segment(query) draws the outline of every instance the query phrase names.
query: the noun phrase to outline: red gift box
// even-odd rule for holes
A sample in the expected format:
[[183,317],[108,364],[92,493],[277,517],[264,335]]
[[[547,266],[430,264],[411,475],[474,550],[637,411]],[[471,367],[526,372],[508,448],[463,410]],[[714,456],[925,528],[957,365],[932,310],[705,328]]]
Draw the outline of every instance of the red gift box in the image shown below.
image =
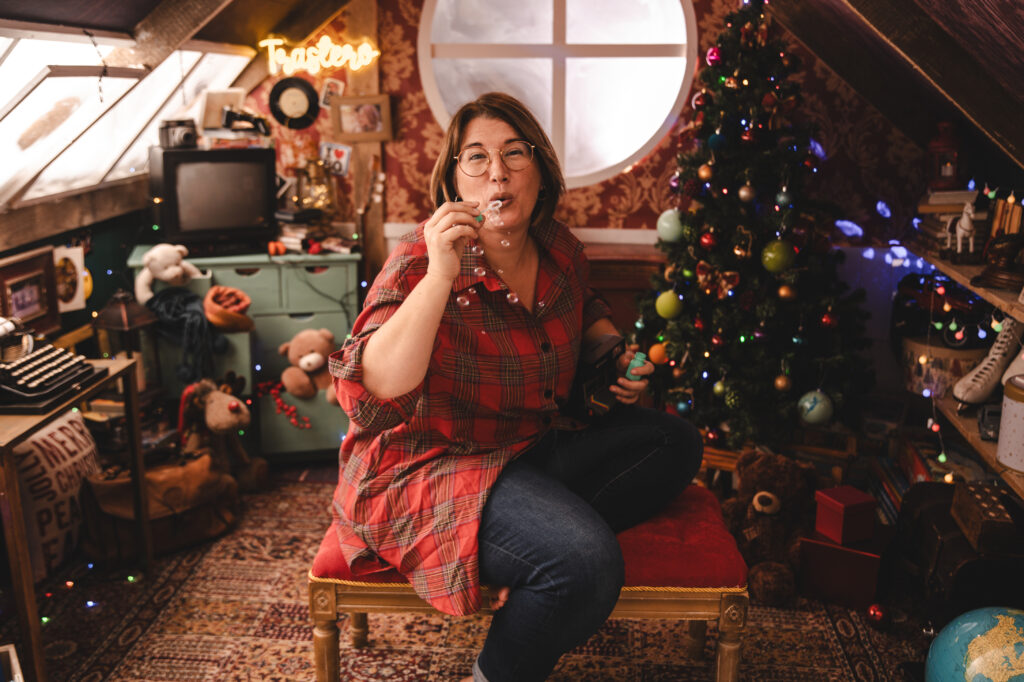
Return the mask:
[[812,536],[800,538],[800,581],[801,591],[804,596],[857,609],[863,609],[875,602],[882,553],[885,543],[881,533],[870,541],[852,546],[840,545],[815,532]]
[[815,496],[817,502],[816,523],[815,528],[816,532],[842,545],[849,545],[871,539],[874,534],[876,500],[870,495],[852,486],[845,485],[816,491]]

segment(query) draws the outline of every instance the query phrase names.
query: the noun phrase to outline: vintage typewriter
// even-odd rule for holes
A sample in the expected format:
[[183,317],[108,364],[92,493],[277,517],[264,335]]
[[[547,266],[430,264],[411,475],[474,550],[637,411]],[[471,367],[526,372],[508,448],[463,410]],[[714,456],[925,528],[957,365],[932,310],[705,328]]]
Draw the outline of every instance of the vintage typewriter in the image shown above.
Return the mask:
[[85,357],[49,344],[38,345],[22,344],[20,348],[9,345],[5,347],[0,364],[0,413],[27,414],[47,412],[56,405],[107,374],[107,369],[94,366],[86,361]]

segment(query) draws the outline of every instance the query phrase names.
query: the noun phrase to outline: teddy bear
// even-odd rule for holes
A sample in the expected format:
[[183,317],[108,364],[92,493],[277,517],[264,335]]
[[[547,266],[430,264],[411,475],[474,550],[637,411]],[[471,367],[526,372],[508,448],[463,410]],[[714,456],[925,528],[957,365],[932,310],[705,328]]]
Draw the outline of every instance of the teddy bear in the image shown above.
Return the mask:
[[166,243],[160,243],[149,249],[143,256],[143,267],[136,276],[134,284],[136,300],[141,304],[145,304],[154,294],[152,287],[154,282],[158,280],[165,282],[172,286],[183,286],[192,279],[202,276],[202,271],[184,258],[189,254],[185,246]]
[[796,571],[799,564],[799,539],[813,529],[815,506],[814,492],[817,487],[817,473],[812,464],[774,453],[748,450],[738,458],[735,471],[738,478],[738,488],[735,496],[723,502],[722,509],[725,520],[748,567],[748,588],[753,602],[769,606],[781,606],[792,602],[796,595]]
[[326,389],[326,399],[329,404],[338,404],[338,399],[333,387],[333,383],[327,364],[328,357],[334,349],[334,334],[323,328],[318,330],[306,329],[299,332],[290,340],[279,347],[279,353],[287,358],[291,365],[282,372],[281,379],[285,391],[301,399],[311,399],[321,389]]
[[250,457],[241,442],[239,432],[250,425],[250,413],[245,401],[232,394],[241,391],[237,380],[228,379],[219,385],[210,379],[204,378],[186,387],[182,394],[179,413],[179,431],[182,441],[182,454],[210,454],[212,462],[211,469],[234,476],[242,493],[267,489],[269,479],[269,465],[263,457]]

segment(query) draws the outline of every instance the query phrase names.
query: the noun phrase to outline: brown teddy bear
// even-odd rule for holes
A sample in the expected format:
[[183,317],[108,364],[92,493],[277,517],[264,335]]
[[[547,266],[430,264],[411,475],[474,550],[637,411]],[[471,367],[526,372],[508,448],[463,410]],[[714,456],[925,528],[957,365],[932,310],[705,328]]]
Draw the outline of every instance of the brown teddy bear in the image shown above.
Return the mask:
[[736,496],[723,502],[723,515],[749,568],[748,586],[751,597],[757,603],[772,606],[780,606],[791,602],[796,594],[796,569],[799,564],[799,538],[813,528],[815,504],[814,493],[817,486],[817,474],[813,466],[782,455],[752,451],[742,453],[736,464],[736,474],[739,480]]
[[299,332],[291,340],[279,346],[279,353],[287,358],[290,364],[282,373],[281,380],[285,391],[301,399],[311,399],[320,389],[326,389],[326,399],[329,404],[338,404],[338,400],[327,365],[328,356],[334,351],[334,334],[326,329],[307,329]]
[[250,425],[250,413],[245,401],[232,394],[234,388],[228,383],[218,385],[210,379],[203,379],[186,387],[182,395],[179,416],[179,431],[183,442],[182,452],[186,454],[210,454],[212,461],[211,469],[232,475],[236,480],[241,491],[246,492],[262,490],[268,486],[269,470],[267,461],[260,457],[249,457],[241,442],[239,432]]

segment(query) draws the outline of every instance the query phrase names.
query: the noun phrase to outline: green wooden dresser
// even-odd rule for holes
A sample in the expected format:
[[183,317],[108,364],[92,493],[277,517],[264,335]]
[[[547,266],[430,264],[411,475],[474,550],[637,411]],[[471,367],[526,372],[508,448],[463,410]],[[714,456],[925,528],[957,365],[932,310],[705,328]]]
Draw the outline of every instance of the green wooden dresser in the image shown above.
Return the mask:
[[[263,254],[186,258],[203,272],[203,277],[194,279],[185,287],[202,297],[214,284],[235,287],[248,294],[252,302],[247,314],[254,320],[252,332],[223,334],[228,344],[226,352],[214,355],[214,377],[233,371],[246,379],[246,392],[251,394],[258,383],[278,380],[288,361],[277,349],[304,328],[326,328],[333,333],[338,347],[349,332],[358,311],[358,254],[331,254],[301,254],[274,256]],[[340,408],[327,404],[324,390],[313,398],[303,401],[283,393],[284,401],[297,407],[298,416],[308,416],[311,428],[300,429],[293,426],[286,415],[277,413],[273,399],[269,395],[253,400],[253,423],[247,443],[250,452],[261,454],[274,464],[336,457],[338,445],[348,426],[348,418]],[[183,385],[176,377],[175,370],[181,359],[181,348],[162,340],[159,349],[162,376],[167,390],[173,395],[180,395]],[[142,266],[142,257],[151,245],[139,245],[129,255],[128,264],[134,276]],[[163,283],[156,282],[154,290],[162,289]]]

